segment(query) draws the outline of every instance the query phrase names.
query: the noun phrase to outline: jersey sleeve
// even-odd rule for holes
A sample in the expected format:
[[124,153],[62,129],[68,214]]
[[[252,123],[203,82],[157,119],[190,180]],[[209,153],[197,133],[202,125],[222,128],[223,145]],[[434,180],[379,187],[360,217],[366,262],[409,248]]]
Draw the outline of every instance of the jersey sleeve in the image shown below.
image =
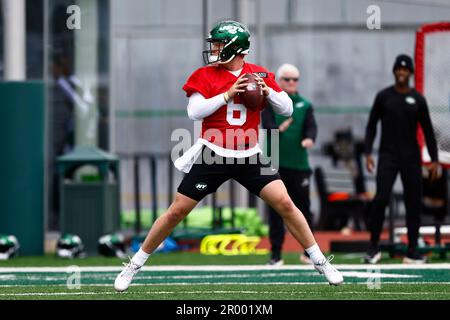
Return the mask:
[[207,78],[206,78],[202,68],[196,70],[188,79],[185,84],[184,83],[183,89],[186,93],[187,97],[190,97],[193,93],[197,92],[204,96],[205,98],[209,98],[210,97],[209,92],[209,82]]
[[438,161],[438,151],[437,144],[428,108],[427,103],[425,98],[419,95],[419,121],[423,131],[427,147],[431,158],[433,162]]
[[317,135],[317,124],[315,119],[314,112],[312,104],[308,103],[309,107],[307,111],[306,112],[304,123],[303,132],[303,137],[313,139],[311,140],[316,141]]
[[382,97],[382,93],[378,93],[373,104],[373,106],[370,112],[369,119],[366,127],[365,140],[365,154],[372,154],[373,144],[377,131],[377,121],[381,118],[382,102],[383,104]]
[[271,88],[275,91],[277,92],[281,92],[282,90],[279,86],[275,80],[275,76],[274,73],[268,72],[267,76],[268,77],[264,79],[267,86]]

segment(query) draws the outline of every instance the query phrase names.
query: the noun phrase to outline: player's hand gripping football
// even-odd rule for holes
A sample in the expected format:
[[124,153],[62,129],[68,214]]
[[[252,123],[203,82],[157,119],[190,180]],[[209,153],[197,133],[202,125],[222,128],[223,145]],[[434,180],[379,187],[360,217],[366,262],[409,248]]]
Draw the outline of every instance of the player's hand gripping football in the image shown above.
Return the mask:
[[256,74],[255,73],[255,78],[259,86],[260,85],[261,87],[264,95],[266,98],[269,94],[270,93],[269,88],[262,78]]
[[245,89],[244,89],[247,85],[246,80],[247,82],[247,78],[245,78],[245,74],[243,75],[241,75],[237,80],[231,87],[227,92],[227,94],[229,98],[229,100],[231,100],[238,94],[245,91]]

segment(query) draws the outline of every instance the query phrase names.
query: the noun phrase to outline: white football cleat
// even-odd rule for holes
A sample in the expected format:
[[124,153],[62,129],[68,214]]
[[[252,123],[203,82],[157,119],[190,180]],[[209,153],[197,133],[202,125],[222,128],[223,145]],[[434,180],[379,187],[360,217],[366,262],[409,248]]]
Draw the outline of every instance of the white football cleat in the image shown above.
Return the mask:
[[141,268],[141,266],[139,266],[133,263],[130,258],[129,263],[123,263],[125,267],[123,271],[116,277],[114,285],[115,290],[119,292],[123,292],[123,291],[127,290],[132,281],[134,276],[138,273]]
[[332,266],[330,262],[334,257],[333,254],[326,259],[322,261],[317,264],[313,263],[314,267],[319,273],[324,275],[331,286],[332,285],[337,285],[335,286],[342,284],[344,281],[342,274],[334,267]]

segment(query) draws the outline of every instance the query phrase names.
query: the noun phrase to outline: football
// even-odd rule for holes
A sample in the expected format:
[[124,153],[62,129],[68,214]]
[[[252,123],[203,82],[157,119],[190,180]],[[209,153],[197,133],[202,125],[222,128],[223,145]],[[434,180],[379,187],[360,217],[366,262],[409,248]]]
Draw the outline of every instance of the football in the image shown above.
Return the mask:
[[245,87],[245,91],[239,94],[241,102],[246,108],[254,110],[261,108],[264,102],[265,98],[261,87],[257,83],[255,75],[251,73],[247,73],[244,77],[248,79],[247,82],[247,86]]

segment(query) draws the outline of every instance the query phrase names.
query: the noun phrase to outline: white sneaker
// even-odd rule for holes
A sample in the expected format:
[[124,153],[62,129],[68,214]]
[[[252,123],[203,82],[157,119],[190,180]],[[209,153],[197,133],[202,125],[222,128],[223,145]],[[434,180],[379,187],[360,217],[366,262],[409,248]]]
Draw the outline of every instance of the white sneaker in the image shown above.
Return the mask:
[[381,260],[382,256],[381,250],[376,252],[369,252],[365,255],[363,259],[365,263],[372,264],[376,264]]
[[123,292],[123,291],[127,290],[132,281],[133,277],[138,273],[141,268],[141,266],[139,266],[133,263],[130,258],[129,263],[123,263],[125,267],[123,271],[116,277],[114,285],[115,290],[119,292]]
[[265,265],[277,267],[283,266],[284,262],[282,259],[276,260],[277,259],[272,259]]
[[408,254],[404,257],[403,262],[405,264],[423,264],[427,263],[427,257],[420,254],[419,252],[415,251],[416,252],[406,253]]
[[313,263],[314,267],[319,273],[324,275],[331,286],[332,285],[336,285],[336,286],[343,283],[344,281],[343,277],[339,271],[334,267],[332,266],[330,262],[334,258],[333,254],[326,259],[317,264]]

